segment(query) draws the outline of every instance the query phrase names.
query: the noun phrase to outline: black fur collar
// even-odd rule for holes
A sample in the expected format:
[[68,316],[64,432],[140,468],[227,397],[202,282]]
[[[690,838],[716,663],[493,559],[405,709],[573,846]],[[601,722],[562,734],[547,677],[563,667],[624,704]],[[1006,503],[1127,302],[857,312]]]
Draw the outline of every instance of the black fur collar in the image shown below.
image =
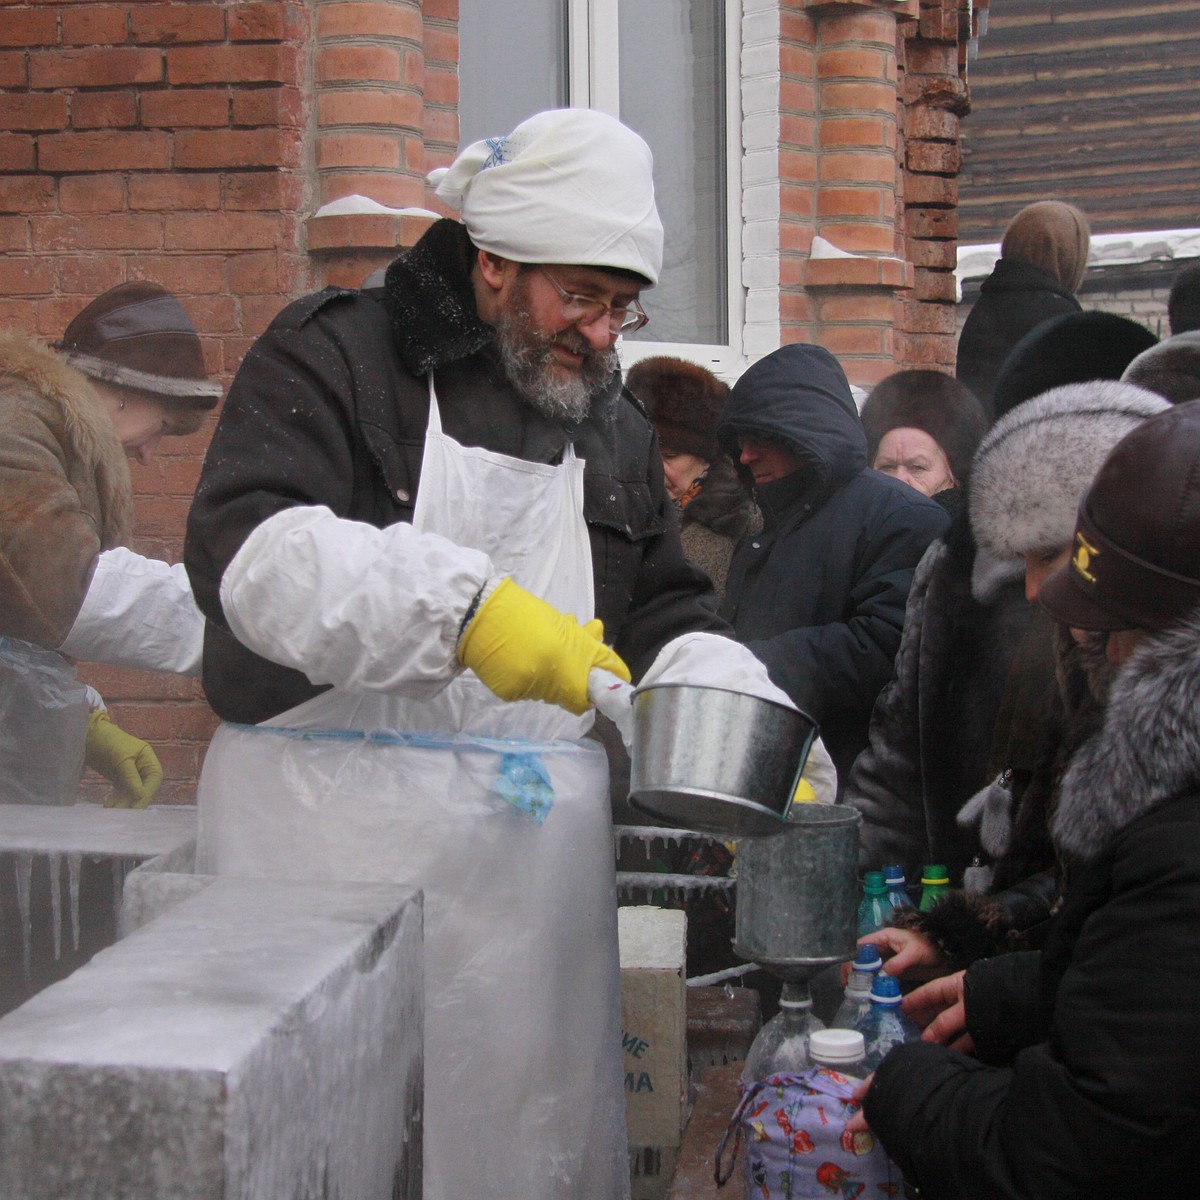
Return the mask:
[[1052,831],[1056,845],[1068,856],[1094,861],[1125,826],[1164,801],[1200,786],[1200,620],[1199,610],[1169,630],[1146,639],[1122,667],[1113,681],[1102,729],[1079,749],[1063,779],[1059,804]]
[[444,218],[433,224],[412,248],[389,266],[384,280],[385,301],[398,351],[409,370],[418,375],[479,351],[494,339],[494,328],[478,318],[470,275],[475,249],[462,223]]

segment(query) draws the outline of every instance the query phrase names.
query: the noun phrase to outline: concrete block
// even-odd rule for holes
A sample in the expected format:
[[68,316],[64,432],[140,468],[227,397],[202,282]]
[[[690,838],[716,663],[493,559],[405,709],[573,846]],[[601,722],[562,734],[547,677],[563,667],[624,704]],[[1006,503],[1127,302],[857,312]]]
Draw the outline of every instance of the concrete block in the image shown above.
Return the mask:
[[9,1200],[320,1200],[419,1200],[421,1189],[420,1120],[422,1096],[423,985],[420,893],[387,884],[320,884],[221,877],[175,906],[0,1020],[0,1195]]
[[140,811],[109,809],[81,803],[73,806],[0,805],[0,1014],[8,1012],[46,986],[64,978],[116,939],[122,884],[127,874],[141,863],[168,855],[186,863],[194,853],[197,813],[191,807],[162,807]]
[[686,1116],[686,915],[680,910],[643,906],[618,909],[621,973],[622,1040],[624,1053],[626,1108],[634,1200],[661,1200],[669,1183]]

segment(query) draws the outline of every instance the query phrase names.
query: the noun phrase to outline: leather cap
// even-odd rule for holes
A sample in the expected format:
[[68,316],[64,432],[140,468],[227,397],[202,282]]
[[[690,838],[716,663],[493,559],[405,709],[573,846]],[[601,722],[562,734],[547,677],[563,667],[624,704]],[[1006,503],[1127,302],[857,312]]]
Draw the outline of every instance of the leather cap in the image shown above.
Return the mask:
[[184,400],[191,406],[214,407],[221,395],[220,385],[207,379],[201,345],[195,329],[176,297],[155,283],[144,281],[117,285],[92,301],[71,321],[58,347],[76,369],[95,379],[153,394],[165,400]]
[[1191,401],[1150,418],[1127,435],[1112,449],[1080,505],[1071,562],[1044,581],[1038,599],[1056,620],[1071,626],[1090,630],[1164,629],[1200,605],[1200,401]]

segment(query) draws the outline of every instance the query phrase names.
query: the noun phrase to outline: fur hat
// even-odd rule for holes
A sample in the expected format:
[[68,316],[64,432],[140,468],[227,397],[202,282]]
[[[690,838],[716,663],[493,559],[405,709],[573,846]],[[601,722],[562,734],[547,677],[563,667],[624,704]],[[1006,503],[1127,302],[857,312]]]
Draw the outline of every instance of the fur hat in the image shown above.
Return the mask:
[[899,428],[914,428],[927,432],[945,453],[955,480],[962,486],[969,475],[971,461],[987,426],[987,418],[981,405],[969,389],[945,372],[915,369],[896,372],[877,384],[862,407],[861,416],[868,440],[868,461],[874,462],[881,440],[889,431]]
[[1059,201],[1039,201],[1025,207],[1011,220],[1002,237],[1001,256],[1030,264],[1050,274],[1072,293],[1077,290],[1085,273],[1090,245],[1090,227],[1086,215],[1076,207]]
[[1022,404],[1001,418],[983,438],[972,467],[968,504],[973,534],[983,555],[1003,559],[1021,559],[1027,554],[1056,551],[1071,544],[1079,502],[1111,448],[1142,421],[1169,408],[1166,400],[1131,384],[1114,381],[1099,381],[1056,388]]
[[626,374],[626,385],[644,405],[658,432],[662,446],[677,452],[691,454],[711,463],[719,456],[716,429],[729,395],[729,386],[704,367],[683,359],[667,356],[655,356],[638,361]]
[[1121,378],[1163,396],[1173,404],[1200,398],[1200,329],[1194,329],[1170,337],[1138,355],[1127,367]]
[[164,402],[179,401],[193,408],[214,408],[221,395],[220,385],[206,379],[202,348],[195,329],[176,297],[157,284],[145,281],[116,285],[91,302],[70,322],[61,341],[55,346],[79,372],[106,383],[150,393]]
[[1052,388],[1099,379],[1117,380],[1134,357],[1155,344],[1157,340],[1145,327],[1127,318],[1100,311],[1088,311],[1060,315],[1039,324],[1017,342],[1000,368],[993,396],[994,413],[998,419],[1017,405]]

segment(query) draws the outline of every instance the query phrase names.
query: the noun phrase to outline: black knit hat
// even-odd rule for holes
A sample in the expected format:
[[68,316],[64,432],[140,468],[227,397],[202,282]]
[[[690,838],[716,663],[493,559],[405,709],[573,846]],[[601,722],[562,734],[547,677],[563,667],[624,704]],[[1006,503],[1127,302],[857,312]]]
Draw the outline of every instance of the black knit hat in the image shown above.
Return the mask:
[[146,281],[121,284],[98,296],[72,320],[57,347],[77,370],[100,381],[152,394],[163,402],[178,401],[191,407],[212,408],[222,395],[220,385],[207,379],[201,345],[195,329],[176,297],[155,283]]
[[914,428],[924,431],[936,442],[945,454],[955,479],[960,486],[966,483],[972,459],[988,424],[984,410],[971,391],[945,372],[915,369],[895,372],[874,387],[861,409],[861,418],[868,437],[868,461],[874,463],[880,442],[887,433],[896,428]]
[[1112,449],[1079,507],[1072,560],[1042,584],[1038,599],[1057,621],[1082,629],[1164,629],[1200,605],[1200,400],[1176,406],[1140,424]]
[[707,369],[690,361],[668,356],[655,356],[638,361],[626,374],[626,386],[644,405],[657,430],[663,447],[677,452],[691,454],[710,463],[720,454],[715,431],[729,395],[729,387]]
[[1127,318],[1101,311],[1087,311],[1060,315],[1040,323],[1017,342],[1000,368],[992,400],[994,415],[997,419],[1019,404],[1052,388],[1100,379],[1119,379],[1131,360],[1158,341],[1145,327]]

